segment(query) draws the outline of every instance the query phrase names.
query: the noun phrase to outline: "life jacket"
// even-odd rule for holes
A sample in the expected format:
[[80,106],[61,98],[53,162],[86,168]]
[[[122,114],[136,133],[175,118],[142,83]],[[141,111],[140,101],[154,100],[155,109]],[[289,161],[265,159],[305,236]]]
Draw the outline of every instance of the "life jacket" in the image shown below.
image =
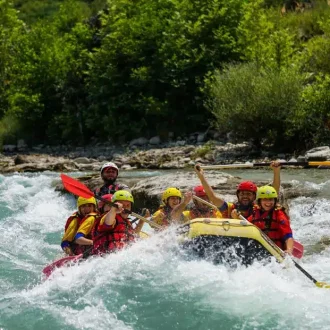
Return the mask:
[[231,214],[232,210],[236,209],[237,210],[246,218],[247,218],[253,214],[253,209],[254,205],[256,205],[255,203],[249,204],[251,205],[247,208],[242,208],[241,204],[237,202],[235,203],[227,203],[228,206],[226,210],[225,211],[221,211],[221,207],[220,210],[223,217],[224,218],[231,218]]
[[123,184],[117,183],[113,183],[115,184],[105,185],[104,185],[100,188],[96,188],[94,192],[97,195],[104,196],[102,195],[110,194],[114,194],[116,191],[121,190],[127,190],[128,188],[128,186]]
[[[65,233],[73,220],[78,219],[76,222],[75,232],[77,233],[78,228],[82,225],[85,220],[91,216],[95,218],[98,216],[98,213],[92,212],[83,217],[78,213],[80,212],[74,212],[67,220],[65,226]],[[73,241],[69,242],[72,252],[76,255],[83,253],[88,249],[90,249],[90,246],[86,245],[82,245],[78,244]],[[90,233],[85,237],[88,239],[92,239],[92,233]]]
[[116,223],[114,227],[105,232],[97,233],[97,228],[95,232],[93,251],[92,254],[100,254],[112,252],[121,249],[130,243],[135,241],[135,233],[133,228],[129,220],[123,218],[120,214],[116,214]]
[[284,208],[279,206],[269,211],[262,211],[259,205],[255,205],[253,210],[253,214],[248,218],[249,221],[259,228],[272,240],[283,250],[285,246],[283,239],[283,233],[280,229],[280,222],[285,221],[289,222],[289,218],[285,212]]
[[164,216],[162,220],[161,226],[168,227],[170,225],[171,221],[171,214],[172,210],[169,206],[165,205],[161,205],[157,211],[155,213],[159,211],[160,212],[164,214]]

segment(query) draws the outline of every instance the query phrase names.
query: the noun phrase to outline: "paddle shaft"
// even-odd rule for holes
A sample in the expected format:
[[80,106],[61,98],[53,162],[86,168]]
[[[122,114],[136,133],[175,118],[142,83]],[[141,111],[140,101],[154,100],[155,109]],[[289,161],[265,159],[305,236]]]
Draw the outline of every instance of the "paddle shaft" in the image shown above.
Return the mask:
[[194,199],[214,209],[214,210],[218,210],[218,207],[217,207],[213,204],[209,202],[205,201],[205,200],[194,195],[193,194],[193,199]]
[[[310,274],[301,266],[294,260],[289,256],[269,238],[269,237],[265,235],[270,242],[271,242],[273,246],[277,248],[278,251],[280,251],[280,253],[283,258],[286,257],[290,257],[291,261],[294,263],[295,267],[301,271],[305,276],[313,282],[316,286],[326,288],[330,288],[330,284],[329,286],[327,283],[317,281],[314,277]],[[247,219],[240,214],[240,216],[239,214],[240,219],[247,221]]]
[[[201,166],[202,169],[217,169],[236,168],[244,168],[263,167],[270,166],[270,163],[246,163],[244,164],[237,164],[213,165]],[[280,162],[281,166],[295,166],[305,167],[326,166],[330,166],[330,161],[322,161],[318,162]]]

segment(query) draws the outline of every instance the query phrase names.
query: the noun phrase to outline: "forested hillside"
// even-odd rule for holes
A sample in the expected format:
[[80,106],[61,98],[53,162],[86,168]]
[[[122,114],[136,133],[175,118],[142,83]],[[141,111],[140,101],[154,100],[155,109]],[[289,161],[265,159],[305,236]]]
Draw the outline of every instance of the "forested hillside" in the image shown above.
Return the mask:
[[0,143],[13,143],[23,137],[28,143],[69,144],[83,145],[93,141],[127,141],[135,137],[160,135],[165,140],[171,131],[177,136],[214,127],[223,135],[231,131],[238,139],[251,140],[258,146],[265,145],[281,150],[298,150],[330,142],[330,8],[325,0],[303,2],[258,0],[251,1],[237,0],[98,0],[92,1],[60,0],[0,0]]

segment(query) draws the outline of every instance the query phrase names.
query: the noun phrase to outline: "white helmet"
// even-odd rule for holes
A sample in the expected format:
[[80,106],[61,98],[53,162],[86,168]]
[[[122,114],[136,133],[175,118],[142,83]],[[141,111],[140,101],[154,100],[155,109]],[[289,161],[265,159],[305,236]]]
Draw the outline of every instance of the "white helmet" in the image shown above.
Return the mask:
[[112,162],[108,162],[104,164],[103,165],[101,169],[101,175],[103,171],[105,168],[113,168],[117,170],[117,174],[119,171],[119,170],[116,164]]

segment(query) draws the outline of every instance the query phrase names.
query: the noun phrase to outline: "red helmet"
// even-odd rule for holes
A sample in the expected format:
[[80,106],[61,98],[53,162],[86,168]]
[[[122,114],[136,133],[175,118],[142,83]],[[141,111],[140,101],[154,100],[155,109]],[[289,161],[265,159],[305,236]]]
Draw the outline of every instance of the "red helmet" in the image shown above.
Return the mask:
[[[106,194],[102,196],[102,198],[108,201],[111,201],[113,195],[111,194]],[[101,200],[101,201],[98,202],[98,208],[99,210],[102,209],[105,204],[105,202]]]
[[200,197],[206,196],[207,195],[202,185],[198,186],[195,186],[193,190],[195,195],[195,196]]
[[250,191],[256,193],[257,191],[257,187],[255,183],[251,181],[244,181],[240,183],[237,187],[237,192],[240,191]]

